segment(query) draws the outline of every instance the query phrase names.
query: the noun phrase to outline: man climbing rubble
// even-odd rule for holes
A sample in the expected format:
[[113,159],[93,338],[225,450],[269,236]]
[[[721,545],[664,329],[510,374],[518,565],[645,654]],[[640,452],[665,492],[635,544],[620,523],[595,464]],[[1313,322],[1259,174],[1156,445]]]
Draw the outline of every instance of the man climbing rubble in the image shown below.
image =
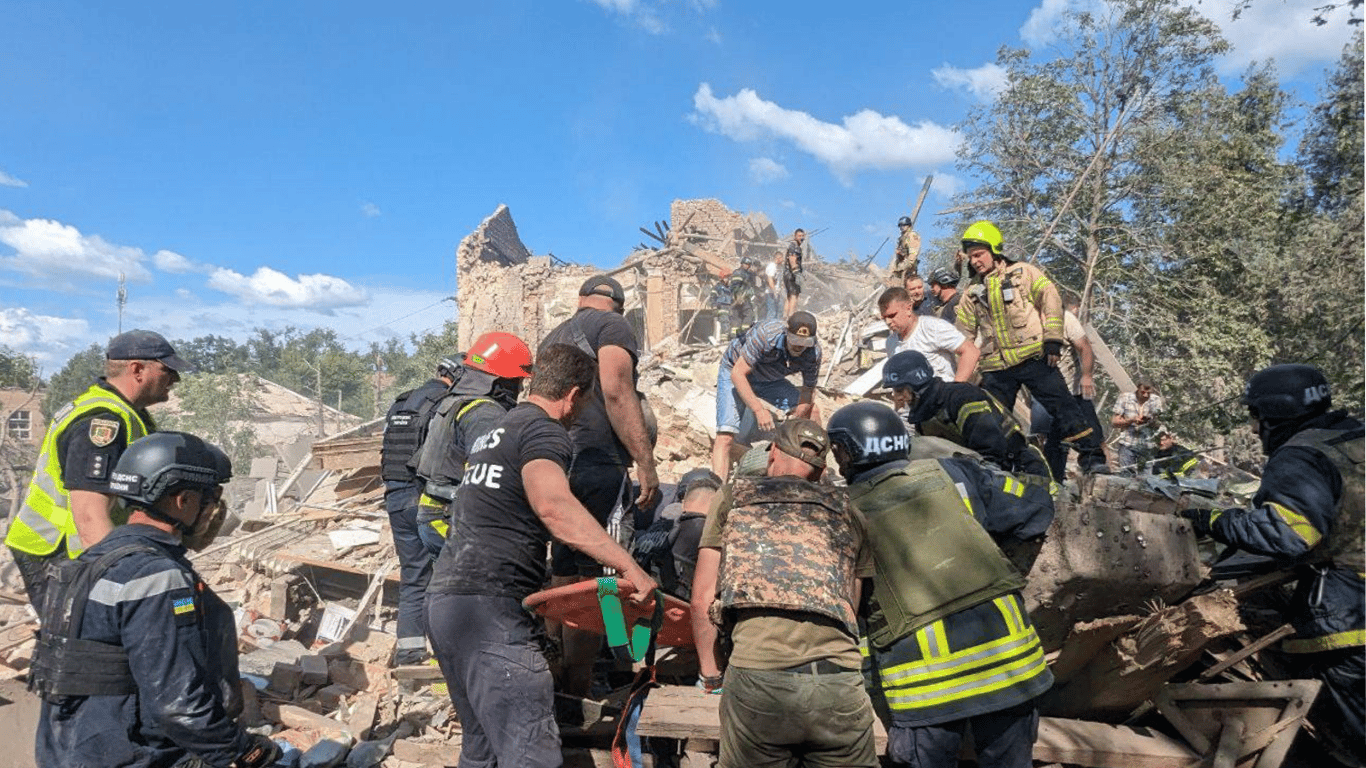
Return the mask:
[[448,358],[442,358],[436,368],[436,376],[416,388],[402,392],[396,397],[387,414],[381,447],[381,477],[385,484],[384,501],[400,569],[399,603],[395,665],[419,663],[427,658],[426,634],[423,616],[423,603],[426,585],[431,576],[431,559],[419,535],[418,510],[421,485],[411,464],[426,434],[437,403],[460,374],[459,364]]
[[[901,419],[884,404],[866,401],[842,407],[831,416],[829,427],[832,450],[855,506],[865,515],[875,571],[867,627],[866,681],[888,732],[887,756],[891,765],[942,768],[957,767],[960,748],[970,726],[978,764],[986,768],[1030,768],[1038,723],[1036,698],[1052,686],[1052,676],[1021,596],[1025,581],[986,529],[1002,521],[990,519],[993,508],[1015,513],[1014,504],[968,506],[968,496],[992,493],[993,488],[973,484],[974,475],[953,476],[940,460],[908,460],[911,437]],[[1033,535],[1048,527],[1043,515],[1032,528],[1027,520],[1020,532]]]
[[980,367],[983,387],[1008,409],[1013,408],[1021,386],[1025,386],[1061,426],[1064,441],[1077,449],[1082,472],[1099,473],[1108,472],[1098,433],[1087,423],[1057,369],[1063,344],[1063,308],[1054,283],[1036,266],[1007,258],[1000,231],[990,222],[980,221],[967,228],[962,236],[962,248],[976,277],[958,306],[956,324],[970,339],[982,334]]
[[[732,463],[731,450],[746,413],[752,412],[761,431],[771,431],[775,425],[773,415],[765,405],[771,405],[783,413],[789,412],[800,418],[813,418],[815,389],[821,360],[821,350],[816,337],[817,320],[810,312],[800,311],[792,314],[786,322],[774,320],[758,323],[743,336],[731,342],[720,362],[717,381],[717,433],[712,450],[712,470],[724,480]],[[803,376],[800,390],[785,378],[794,372]]]
[[592,357],[575,346],[553,344],[538,354],[527,397],[473,443],[452,518],[451,536],[436,563],[427,598],[427,614],[432,643],[462,728],[461,768],[560,766],[562,762],[557,724],[554,719],[552,678],[540,646],[538,625],[522,606],[522,599],[541,589],[546,577],[546,547],[552,540],[618,572],[638,588],[631,600],[647,600],[657,585],[614,540],[572,493],[568,474],[575,448],[566,428],[589,403],[599,375]]
[[921,237],[912,229],[913,223],[909,216],[901,216],[898,221],[899,232],[894,252],[893,270],[898,271],[905,275],[918,274],[919,254],[921,246]]
[[1366,597],[1363,513],[1363,423],[1343,410],[1333,410],[1330,385],[1320,370],[1310,365],[1286,364],[1267,367],[1249,378],[1243,399],[1268,458],[1258,490],[1247,508],[1183,510],[1198,534],[1254,554],[1272,557],[1278,566],[1297,568],[1298,582],[1287,609],[1287,619],[1296,631],[1282,646],[1298,674],[1318,678],[1325,686],[1310,717],[1318,721],[1320,730],[1348,754],[1340,756],[1349,764],[1362,765],[1366,760]]
[[915,310],[914,299],[905,288],[892,287],[885,290],[878,298],[879,313],[891,333],[886,343],[889,357],[903,351],[918,351],[926,357],[938,378],[947,381],[969,382],[974,372],[980,355],[978,347],[951,323],[932,316],[924,316]]
[[783,315],[790,316],[796,311],[798,298],[802,292],[805,278],[805,266],[812,262],[812,249],[805,230],[800,228],[795,230],[792,240],[789,244],[784,255],[783,285],[786,295]]

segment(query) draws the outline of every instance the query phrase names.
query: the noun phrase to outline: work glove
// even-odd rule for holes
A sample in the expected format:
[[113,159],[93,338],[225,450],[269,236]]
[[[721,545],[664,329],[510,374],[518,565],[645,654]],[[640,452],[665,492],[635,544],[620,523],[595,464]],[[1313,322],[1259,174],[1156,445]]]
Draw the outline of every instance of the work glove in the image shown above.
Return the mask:
[[1061,358],[1062,346],[1062,341],[1044,341],[1043,347],[1045,358],[1050,366],[1056,367]]
[[1211,535],[1213,518],[1215,510],[1204,508],[1190,508],[1179,511],[1180,516],[1191,522],[1193,530],[1198,537],[1207,537]]
[[273,740],[266,736],[255,734],[250,734],[250,747],[233,762],[234,768],[265,768],[274,764],[283,756],[283,750]]

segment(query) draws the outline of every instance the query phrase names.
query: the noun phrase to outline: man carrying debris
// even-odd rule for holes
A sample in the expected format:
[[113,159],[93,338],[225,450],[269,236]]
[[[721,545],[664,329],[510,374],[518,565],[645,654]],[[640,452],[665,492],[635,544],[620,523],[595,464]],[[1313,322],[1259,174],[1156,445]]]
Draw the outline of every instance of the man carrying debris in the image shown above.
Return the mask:
[[452,519],[451,538],[436,562],[427,597],[427,618],[433,646],[462,728],[461,768],[561,766],[559,735],[554,718],[552,677],[539,645],[537,624],[522,606],[522,599],[541,589],[546,577],[546,549],[551,539],[619,572],[637,588],[632,600],[647,601],[657,585],[572,494],[568,473],[575,449],[566,428],[589,402],[598,377],[593,359],[577,347],[555,343],[539,354],[526,401],[513,408],[491,430],[474,441]]
[[31,686],[43,699],[36,741],[38,767],[97,766],[259,767],[274,764],[281,750],[268,738],[247,733],[235,720],[242,709],[233,611],[207,587],[186,558],[186,545],[202,549],[217,531],[210,529],[232,468],[225,453],[194,435],[164,431],[136,440],[123,452],[109,476],[109,489],[127,503],[129,523],[112,531],[75,560],[57,565],[42,614],[42,628],[30,677]]
[[437,403],[459,375],[459,365],[444,357],[436,367],[436,376],[416,388],[402,392],[396,397],[387,414],[381,447],[381,477],[385,483],[384,502],[400,567],[399,602],[396,651],[393,660],[395,665],[422,663],[427,657],[426,633],[423,617],[423,604],[426,586],[431,574],[431,559],[419,536],[418,509],[421,487],[411,463],[426,434]]
[[[717,383],[717,432],[712,451],[712,468],[723,480],[727,477],[732,460],[731,449],[746,412],[753,412],[759,429],[765,431],[773,430],[774,419],[765,402],[784,413],[791,412],[800,419],[813,417],[814,395],[821,359],[821,351],[816,337],[817,325],[815,316],[803,310],[792,314],[787,321],[767,321],[757,324],[744,336],[730,343],[720,362]],[[786,377],[799,372],[803,377],[800,391]]]
[[894,401],[898,408],[906,408],[906,420],[923,434],[946,439],[972,450],[1004,471],[1031,475],[1049,481],[1052,477],[1042,455],[1028,440],[1016,419],[988,392],[968,382],[946,382],[936,376],[928,359],[918,351],[898,352],[886,361],[883,370],[883,386],[892,390]]
[[921,245],[921,238],[912,228],[912,219],[907,216],[901,216],[898,221],[899,234],[894,253],[895,259],[892,269],[908,275],[918,273],[918,258]]
[[932,313],[937,317],[951,323],[955,322],[957,306],[962,294],[957,288],[959,280],[957,271],[946,267],[935,270],[930,276],[929,281],[933,302],[931,309]]
[[74,557],[109,534],[119,521],[109,483],[113,468],[128,445],[157,429],[146,407],[168,401],[170,390],[183,374],[194,370],[159,333],[135,329],[112,338],[106,349],[105,375],[55,414],[47,429],[23,503],[4,540],[11,550],[32,606],[41,609],[46,582],[45,569],[50,563]]
[[892,287],[884,291],[878,299],[879,313],[891,332],[887,346],[889,356],[904,351],[918,351],[928,359],[935,375],[945,381],[967,382],[971,378],[980,356],[977,346],[952,324],[934,317],[923,316],[914,310],[914,298],[903,288]]
[[964,736],[970,726],[978,764],[986,768],[1030,768],[1038,723],[1035,699],[1053,685],[1042,647],[1020,594],[1026,583],[976,516],[983,512],[965,503],[967,494],[989,492],[988,488],[955,485],[973,480],[972,476],[952,477],[939,460],[908,460],[911,437],[901,419],[887,406],[866,400],[841,408],[831,416],[829,427],[832,450],[855,506],[865,514],[874,565],[871,613],[867,618],[868,656],[863,666],[869,688],[887,727],[889,764],[922,768],[955,768]]
[[1280,567],[1296,567],[1299,579],[1285,617],[1296,631],[1281,647],[1295,667],[1293,674],[1321,679],[1325,687],[1311,716],[1326,735],[1351,757],[1346,763],[1360,765],[1366,762],[1366,594],[1363,513],[1363,423],[1343,410],[1333,410],[1330,385],[1320,370],[1310,365],[1286,364],[1267,367],[1249,378],[1243,398],[1268,458],[1259,487],[1249,507],[1224,509],[1187,509],[1182,512],[1198,534],[1249,552],[1273,558]]
[[438,556],[448,533],[449,506],[461,480],[470,445],[479,436],[486,433],[503,414],[514,406],[521,392],[523,380],[531,375],[532,357],[529,347],[512,333],[490,332],[480,336],[464,359],[460,378],[436,404],[427,434],[409,466],[416,465],[416,475],[423,489],[417,515],[417,532],[431,560]]
[[1063,308],[1055,285],[1041,270],[1031,264],[1013,261],[1006,256],[1000,231],[991,222],[981,221],[970,226],[962,236],[962,247],[977,278],[958,305],[956,323],[969,338],[981,335],[981,358],[982,386],[1008,408],[1012,408],[1023,385],[1062,427],[1063,441],[1077,448],[1082,472],[1108,472],[1098,433],[1088,425],[1057,369],[1063,343]]
[[[634,461],[641,490],[635,503],[648,508],[660,489],[647,423],[644,400],[636,388],[639,347],[635,334],[623,316],[625,294],[621,285],[613,278],[600,274],[585,281],[579,291],[579,310],[545,336],[539,349],[542,355],[555,344],[574,345],[597,361],[597,382],[589,389],[583,411],[569,428],[575,452],[569,472],[570,487],[577,498],[603,527],[624,493],[629,491],[628,470]],[[561,638],[565,671],[564,692],[586,697],[591,684],[593,659],[601,646],[601,635],[565,627]],[[558,543],[553,549],[552,585],[559,586],[602,575],[596,560]],[[560,628],[551,626],[552,637]]]
[[[877,766],[872,706],[857,670],[861,661],[856,617],[861,579],[871,576],[870,544],[861,515],[852,507],[844,490],[819,483],[830,441],[824,429],[807,419],[791,419],[781,424],[770,450],[765,478],[737,477],[723,490],[708,517],[701,540],[692,599],[692,620],[704,690],[721,692],[720,768],[762,765]],[[731,648],[728,660],[718,659],[714,647],[719,628]]]
[[795,311],[804,280],[804,265],[812,261],[812,250],[804,229],[795,229],[793,239],[789,244],[784,257],[784,268],[783,283],[786,294],[784,314],[790,317]]

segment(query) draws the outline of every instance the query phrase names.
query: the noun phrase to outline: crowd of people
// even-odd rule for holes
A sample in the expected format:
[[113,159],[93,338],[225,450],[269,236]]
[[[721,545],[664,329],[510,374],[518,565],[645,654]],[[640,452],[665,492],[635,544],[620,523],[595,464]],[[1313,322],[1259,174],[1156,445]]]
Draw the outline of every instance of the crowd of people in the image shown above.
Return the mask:
[[[1038,544],[1050,524],[1070,448],[1081,473],[1109,472],[1095,409],[1094,353],[1070,303],[1041,269],[1010,257],[997,227],[980,221],[963,232],[961,258],[972,278],[947,267],[919,276],[919,241],[906,219],[897,245],[905,280],[883,291],[876,304],[890,332],[882,377],[886,398],[858,400],[823,418],[813,398],[823,358],[815,314],[798,308],[811,244],[801,229],[767,269],[745,262],[739,271],[755,313],[721,353],[711,464],[686,473],[672,491],[661,485],[653,454],[657,430],[648,400],[638,389],[639,341],[625,317],[626,292],[611,276],[590,277],[578,290],[578,310],[532,348],[512,332],[486,332],[465,353],[441,361],[432,380],[397,397],[386,417],[381,466],[401,580],[395,665],[436,659],[462,727],[461,767],[561,765],[555,693],[589,696],[602,637],[532,615],[522,602],[537,591],[613,574],[634,586],[628,600],[649,603],[661,588],[689,602],[700,689],[720,697],[720,765],[877,766],[874,720],[887,728],[886,761],[895,766],[954,766],[968,738],[982,766],[1029,766],[1038,726],[1037,701],[1053,680],[1021,594]],[[222,487],[233,471],[223,451],[190,434],[158,431],[148,412],[191,367],[160,334],[134,330],[110,340],[105,375],[52,418],[23,506],[5,536],[43,625],[30,682],[44,700],[36,740],[39,765],[268,766],[280,757],[278,744],[243,729],[232,616],[194,570],[185,553],[208,545],[223,520]],[[1300,583],[1285,616],[1296,630],[1284,649],[1326,686],[1325,716],[1361,750],[1364,634],[1362,423],[1333,406],[1328,381],[1311,365],[1275,365],[1251,376],[1244,399],[1268,458],[1261,486],[1246,508],[1183,510],[1197,533],[1299,569]],[[1114,405],[1119,471],[1150,471],[1173,478],[1195,471],[1200,460],[1162,424],[1163,402],[1152,383],[1143,382]],[[912,447],[931,437],[970,450],[922,458]],[[1033,439],[1013,415],[1021,388],[1034,404]]]

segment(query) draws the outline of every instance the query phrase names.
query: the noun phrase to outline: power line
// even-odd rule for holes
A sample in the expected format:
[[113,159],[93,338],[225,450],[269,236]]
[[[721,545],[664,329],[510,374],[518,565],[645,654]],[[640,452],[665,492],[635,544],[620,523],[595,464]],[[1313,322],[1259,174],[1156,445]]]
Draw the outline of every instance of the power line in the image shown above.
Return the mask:
[[400,317],[389,320],[373,327],[349,336],[343,337],[339,340],[350,340],[359,338],[359,337],[397,322],[407,319],[437,306],[447,301],[455,301],[457,297],[451,296],[447,296],[433,303]]

